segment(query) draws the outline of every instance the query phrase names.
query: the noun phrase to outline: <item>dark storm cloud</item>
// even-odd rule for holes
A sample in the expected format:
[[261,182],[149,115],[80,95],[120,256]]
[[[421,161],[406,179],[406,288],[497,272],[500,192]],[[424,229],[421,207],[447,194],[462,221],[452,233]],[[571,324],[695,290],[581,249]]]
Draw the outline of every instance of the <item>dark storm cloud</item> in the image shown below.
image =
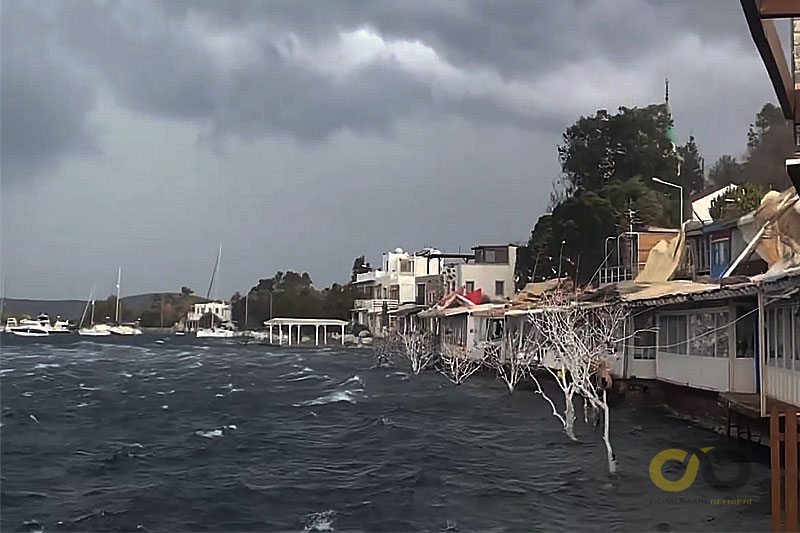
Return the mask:
[[55,167],[60,156],[67,153],[78,154],[94,154],[99,150],[94,131],[87,122],[87,114],[94,105],[94,93],[90,85],[62,63],[63,59],[56,54],[50,38],[54,31],[53,19],[46,13],[26,9],[18,2],[4,2],[0,11],[0,169],[4,183],[27,177],[37,172]]
[[749,37],[738,4],[731,9],[731,0],[619,0],[562,0],[556,1],[510,0],[497,1],[475,0],[450,1],[442,0],[389,0],[366,2],[361,0],[270,2],[255,0],[220,2],[213,0],[164,0],[166,11],[184,17],[193,12],[209,14],[217,23],[236,28],[256,20],[272,20],[310,39],[323,39],[342,31],[367,26],[388,38],[418,40],[430,44],[449,61],[460,66],[484,66],[508,76],[542,72],[589,55],[600,55],[615,63],[623,64],[665,46],[679,34],[695,34],[706,40],[731,39],[750,47]]
[[[680,35],[695,35],[702,41],[734,41],[747,51],[748,38],[739,9],[720,9],[725,0],[667,3],[650,0],[605,1],[575,0],[536,2],[527,0],[481,1],[412,0],[364,2],[355,0],[267,2],[260,0],[213,1],[209,0],[35,2],[3,1],[3,173],[6,178],[25,175],[54,163],[59,155],[97,149],[87,118],[95,99],[90,84],[105,81],[119,103],[137,112],[197,123],[201,137],[222,141],[230,134],[250,141],[274,133],[317,142],[340,130],[391,135],[397,118],[457,115],[478,122],[514,125],[558,135],[574,116],[581,103],[552,101],[555,94],[535,94],[537,80],[554,76],[572,64],[585,68],[584,79],[591,82],[601,69],[647,67],[647,56],[662,53]],[[367,28],[385,41],[423,45],[434,54],[435,70],[446,64],[465,76],[462,80],[432,79],[431,71],[413,72],[414,60],[402,66],[389,52],[336,73],[298,59],[298,46],[316,52],[333,49],[334,58],[343,33]],[[214,48],[214,36],[245,40],[219,56]],[[487,75],[497,77],[488,87],[476,87]],[[505,84],[516,84],[511,94],[501,94]],[[581,82],[573,74],[564,88]],[[92,74],[79,78],[78,71]]]

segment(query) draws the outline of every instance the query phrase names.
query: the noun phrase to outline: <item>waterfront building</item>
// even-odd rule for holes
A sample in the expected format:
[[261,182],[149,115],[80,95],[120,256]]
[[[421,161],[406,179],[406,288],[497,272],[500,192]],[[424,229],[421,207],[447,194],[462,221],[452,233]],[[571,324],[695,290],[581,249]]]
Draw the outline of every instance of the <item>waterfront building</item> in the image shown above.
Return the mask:
[[212,301],[202,302],[193,304],[185,318],[186,329],[191,331],[196,330],[201,326],[201,322],[207,321],[210,325],[213,317],[213,324],[231,323],[232,318],[232,308],[230,303],[220,300]]

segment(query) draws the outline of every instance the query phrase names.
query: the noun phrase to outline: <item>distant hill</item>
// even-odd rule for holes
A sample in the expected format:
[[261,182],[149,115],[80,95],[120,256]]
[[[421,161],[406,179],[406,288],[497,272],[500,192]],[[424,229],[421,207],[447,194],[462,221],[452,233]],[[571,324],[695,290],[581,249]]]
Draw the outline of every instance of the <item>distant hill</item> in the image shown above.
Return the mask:
[[59,315],[62,319],[69,320],[75,320],[79,319],[86,304],[86,301],[74,300],[43,300],[15,299],[9,298],[5,300],[5,308],[2,315],[10,315],[15,316],[26,315],[33,317],[41,313],[46,313],[53,318]]
[[[34,317],[40,313],[46,313],[52,318],[58,316],[66,320],[79,320],[86,305],[86,301],[76,300],[42,300],[7,298],[5,302],[5,307],[2,314],[14,316],[27,315]],[[171,294],[176,298],[180,297],[180,293],[150,293],[138,295],[124,296],[121,301],[122,307],[128,310],[143,311],[151,308],[153,297],[161,294],[167,296]],[[193,295],[193,302],[205,301],[204,298]]]

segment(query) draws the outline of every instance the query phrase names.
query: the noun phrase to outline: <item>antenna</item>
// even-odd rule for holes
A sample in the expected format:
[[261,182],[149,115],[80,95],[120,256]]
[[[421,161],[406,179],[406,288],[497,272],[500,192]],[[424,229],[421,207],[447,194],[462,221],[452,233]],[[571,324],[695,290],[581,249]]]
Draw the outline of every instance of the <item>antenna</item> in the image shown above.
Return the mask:
[[665,80],[665,103],[668,107],[669,103],[669,81],[667,77]]

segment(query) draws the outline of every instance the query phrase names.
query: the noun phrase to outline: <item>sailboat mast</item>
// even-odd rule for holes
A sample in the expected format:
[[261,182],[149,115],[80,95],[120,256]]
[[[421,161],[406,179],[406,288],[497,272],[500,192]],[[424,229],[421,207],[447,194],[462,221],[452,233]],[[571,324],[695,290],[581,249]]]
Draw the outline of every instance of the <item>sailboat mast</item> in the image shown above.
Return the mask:
[[119,324],[120,312],[120,298],[121,290],[120,292],[121,276],[121,267],[118,267],[118,277],[116,287],[117,294],[115,310],[115,323]]
[[[94,287],[93,287],[88,297],[86,305],[82,314],[81,317],[78,327],[82,328],[86,315],[90,305],[91,303],[93,306],[93,298],[92,300],[93,295]],[[93,307],[92,309],[92,321],[93,319]]]
[[[214,266],[206,297],[206,300],[210,300],[212,293],[212,288],[214,291],[214,296],[216,296],[215,284],[215,280],[219,266],[221,254],[222,246],[220,242],[218,254]],[[213,330],[214,318],[214,307],[212,304],[211,309],[211,327]]]
[[246,294],[245,309],[245,321],[244,319],[245,325],[245,329],[247,329],[248,325],[248,313],[249,293],[249,289]]
[[92,299],[91,316],[91,322],[90,327],[94,325],[95,305],[95,301],[96,300]]
[[3,318],[5,314],[5,303],[7,287],[7,276],[4,276],[3,291],[2,298],[0,298],[0,318]]

